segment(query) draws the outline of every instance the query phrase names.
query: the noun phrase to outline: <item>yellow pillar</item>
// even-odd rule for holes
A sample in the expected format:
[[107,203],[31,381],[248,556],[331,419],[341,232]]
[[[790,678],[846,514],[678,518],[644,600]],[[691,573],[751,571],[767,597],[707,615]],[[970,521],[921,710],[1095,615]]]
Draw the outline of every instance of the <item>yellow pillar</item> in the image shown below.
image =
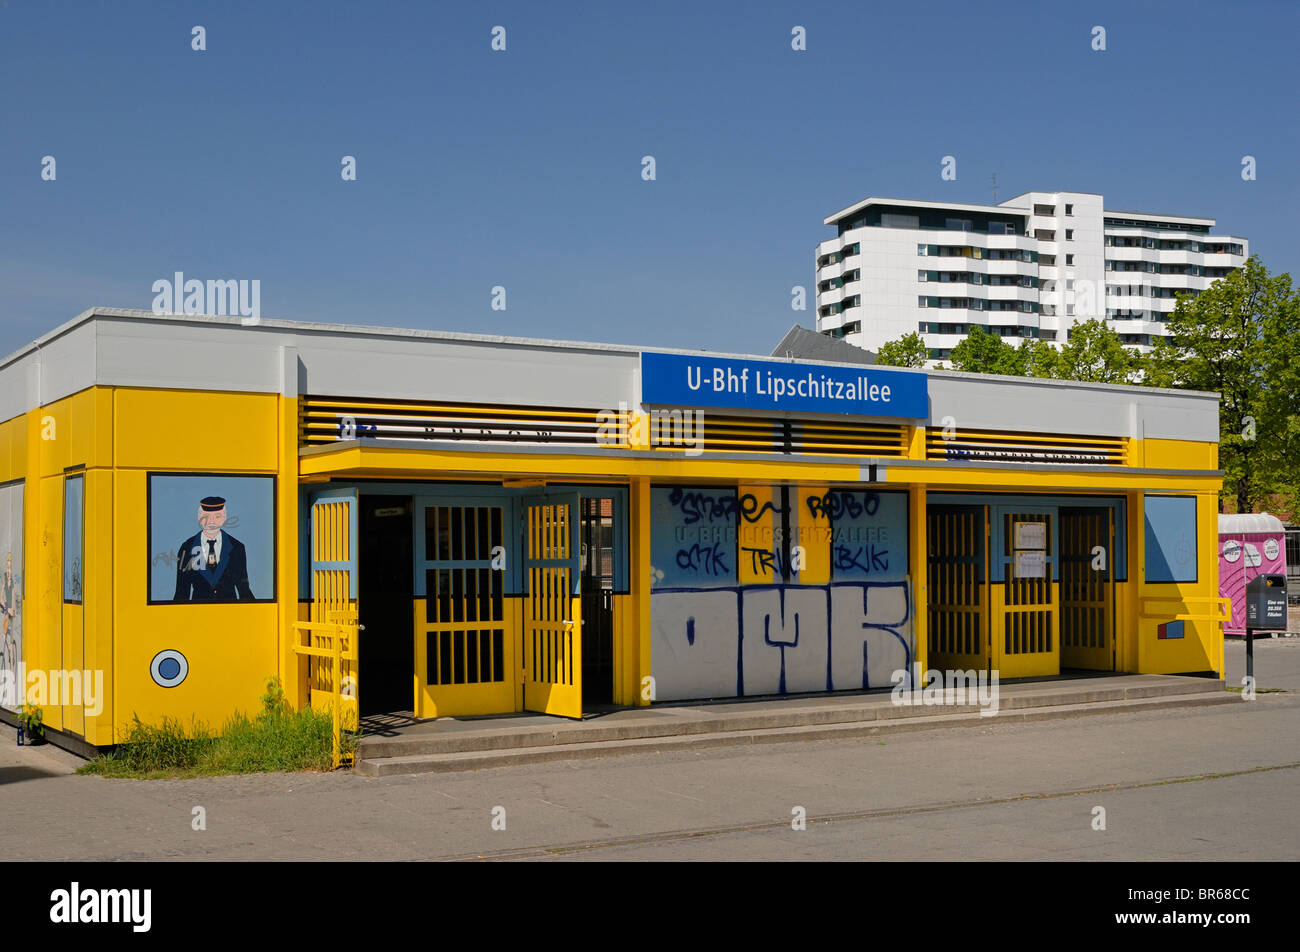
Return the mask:
[[926,511],[926,490],[924,486],[911,486],[909,490],[909,574],[912,584],[914,663],[919,664],[922,673],[928,668],[928,616],[927,611],[928,597]]
[[651,520],[650,479],[643,476],[631,479],[629,504],[630,518],[629,545],[629,589],[631,600],[629,615],[630,623],[625,630],[625,645],[630,648],[624,668],[630,676],[631,693],[623,702],[646,707],[650,702],[647,691],[642,689],[651,673],[651,606],[650,602],[651,562]]
[[926,428],[922,426],[912,426],[909,434],[907,455],[909,459],[920,460],[926,459]]
[[1129,575],[1132,593],[1133,616],[1128,653],[1132,663],[1131,672],[1144,674],[1146,666],[1146,642],[1143,637],[1144,621],[1140,618],[1145,587],[1145,525],[1144,494],[1139,491],[1129,493],[1129,520],[1131,545],[1129,553]]
[[299,672],[303,667],[292,647],[297,638],[292,622],[299,620],[299,563],[304,554],[299,552],[299,527],[297,454],[297,399],[292,397],[280,397],[278,401],[278,431],[279,461],[276,493],[277,543],[277,587],[279,615],[280,649],[279,673],[285,697],[301,708],[307,704],[306,686]]

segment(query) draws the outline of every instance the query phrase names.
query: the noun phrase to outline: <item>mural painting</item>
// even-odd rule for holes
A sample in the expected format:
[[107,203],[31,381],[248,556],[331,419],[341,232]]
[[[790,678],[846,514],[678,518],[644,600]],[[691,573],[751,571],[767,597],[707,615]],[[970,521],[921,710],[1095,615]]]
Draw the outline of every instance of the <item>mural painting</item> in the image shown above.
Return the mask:
[[[24,485],[19,482],[0,487],[0,558],[3,562],[0,578],[0,677],[0,684],[22,684],[19,667],[22,660],[23,594],[23,563],[22,534]],[[0,703],[12,710],[16,710],[21,699],[16,695],[7,698],[0,692]]]
[[148,536],[150,540],[149,603],[246,602],[274,600],[274,478],[269,476],[197,475],[149,475],[149,519]]

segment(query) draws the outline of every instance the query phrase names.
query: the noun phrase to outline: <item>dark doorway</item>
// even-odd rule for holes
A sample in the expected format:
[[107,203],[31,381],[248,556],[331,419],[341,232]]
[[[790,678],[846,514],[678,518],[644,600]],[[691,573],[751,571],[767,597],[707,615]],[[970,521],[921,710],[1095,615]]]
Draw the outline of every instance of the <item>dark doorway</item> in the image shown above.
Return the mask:
[[1061,607],[1060,630],[1061,668],[1115,671],[1114,612],[1114,517],[1111,509],[1100,507],[1086,508],[1061,508],[1060,513]]
[[580,513],[582,644],[582,692],[584,709],[592,706],[613,704],[613,555],[614,549],[613,500],[609,498],[591,498],[583,496],[579,502]]
[[411,496],[361,496],[359,504],[358,543],[358,604],[360,625],[357,688],[361,716],[411,710],[413,702],[414,645],[413,598],[413,505]]

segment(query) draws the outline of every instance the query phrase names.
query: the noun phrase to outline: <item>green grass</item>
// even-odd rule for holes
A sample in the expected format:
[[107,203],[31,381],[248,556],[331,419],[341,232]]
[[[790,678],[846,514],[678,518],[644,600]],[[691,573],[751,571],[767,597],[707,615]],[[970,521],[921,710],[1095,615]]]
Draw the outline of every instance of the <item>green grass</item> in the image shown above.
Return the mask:
[[[203,723],[193,719],[188,728],[177,719],[164,717],[159,725],[144,724],[135,716],[124,741],[110,754],[101,756],[80,768],[78,773],[131,778],[189,777],[277,771],[330,770],[332,766],[332,715],[307,709],[295,712],[288,706],[275,683],[262,698],[264,709],[254,719],[238,712],[227,720],[219,734],[213,734]],[[342,744],[345,755],[356,747],[357,738],[344,732]]]

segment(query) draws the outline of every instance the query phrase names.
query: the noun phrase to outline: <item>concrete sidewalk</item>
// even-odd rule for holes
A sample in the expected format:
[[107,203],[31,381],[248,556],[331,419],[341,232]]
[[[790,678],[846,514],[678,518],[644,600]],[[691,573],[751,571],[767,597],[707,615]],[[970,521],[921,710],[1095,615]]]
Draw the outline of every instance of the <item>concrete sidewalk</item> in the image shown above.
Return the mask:
[[579,721],[541,715],[462,719],[448,718],[421,721],[393,719],[362,739],[355,771],[367,776],[462,770],[569,759],[583,759],[628,753],[829,739],[890,732],[987,725],[992,721],[1025,721],[1151,709],[1231,703],[1241,696],[1226,691],[1223,682],[1210,678],[1151,675],[1102,675],[1018,681],[998,686],[996,712],[986,715],[973,692],[967,704],[898,705],[889,691],[852,694],[693,704],[667,704],[615,711]]

